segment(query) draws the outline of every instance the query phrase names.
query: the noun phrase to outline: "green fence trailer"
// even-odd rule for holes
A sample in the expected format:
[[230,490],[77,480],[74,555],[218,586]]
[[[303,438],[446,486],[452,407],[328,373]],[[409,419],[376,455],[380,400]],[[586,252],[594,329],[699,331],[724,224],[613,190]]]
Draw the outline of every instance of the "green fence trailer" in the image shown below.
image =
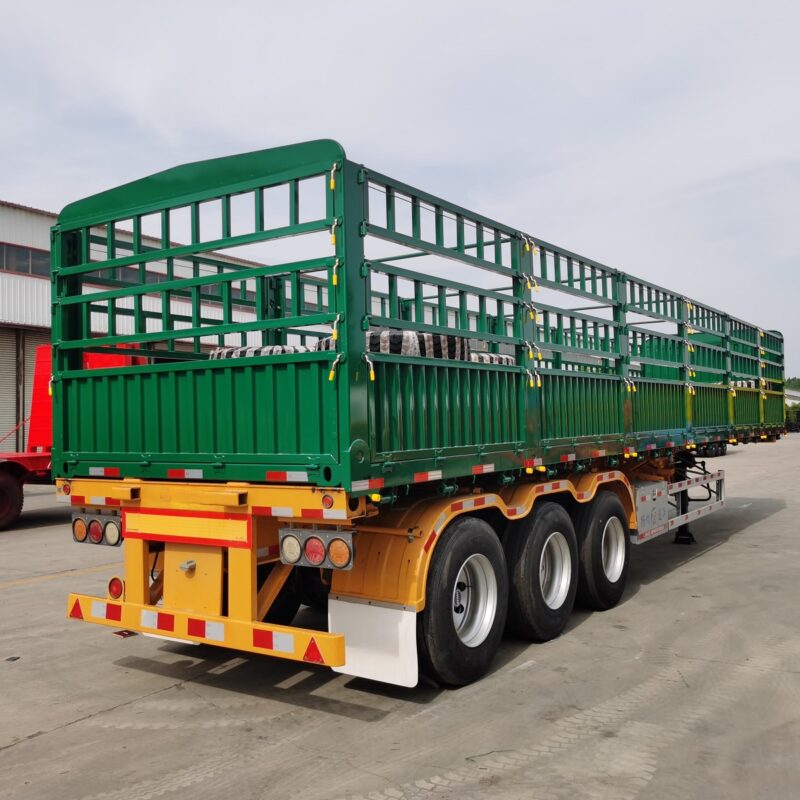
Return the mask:
[[[87,621],[329,666],[341,672],[403,685],[416,685],[420,669],[440,682],[463,685],[487,671],[505,628],[537,641],[561,634],[577,597],[596,610],[615,606],[624,590],[631,545],[673,530],[679,542],[691,540],[688,522],[724,506],[724,474],[695,459],[695,448],[777,440],[783,432],[783,342],[780,333],[740,320],[699,301],[599,263],[352,162],[336,141],[320,140],[180,166],[73,203],[64,209],[52,231],[54,468],[60,495],[71,502],[76,541],[124,546],[124,571],[110,579],[106,598],[70,594],[67,614]],[[292,625],[301,603],[327,611],[325,631]],[[88,368],[92,354],[125,356],[118,367]],[[693,486],[706,487],[706,502],[690,503]]]

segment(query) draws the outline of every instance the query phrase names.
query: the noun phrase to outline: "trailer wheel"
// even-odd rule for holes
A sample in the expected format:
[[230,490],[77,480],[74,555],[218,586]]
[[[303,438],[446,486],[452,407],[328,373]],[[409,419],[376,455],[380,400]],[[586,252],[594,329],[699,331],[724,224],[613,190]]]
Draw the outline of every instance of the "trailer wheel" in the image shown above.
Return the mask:
[[7,528],[16,522],[22,511],[24,499],[23,485],[21,481],[9,472],[0,472],[0,530]]
[[433,554],[427,578],[426,606],[418,616],[417,638],[422,671],[440,683],[452,685],[464,685],[475,681],[487,672],[495,656],[503,635],[508,601],[507,571],[502,547],[493,529],[482,519],[466,516],[454,521],[441,536]]
[[600,491],[594,499],[579,510],[576,524],[580,546],[580,572],[578,598],[581,604],[596,610],[606,610],[615,606],[621,598],[626,584],[630,551],[629,531],[626,512],[619,498],[610,491]]
[[572,521],[563,507],[552,501],[537,504],[529,518],[509,524],[505,538],[506,554],[510,579],[508,627],[511,632],[534,641],[547,641],[560,635],[566,626],[574,604],[577,584],[577,543]]

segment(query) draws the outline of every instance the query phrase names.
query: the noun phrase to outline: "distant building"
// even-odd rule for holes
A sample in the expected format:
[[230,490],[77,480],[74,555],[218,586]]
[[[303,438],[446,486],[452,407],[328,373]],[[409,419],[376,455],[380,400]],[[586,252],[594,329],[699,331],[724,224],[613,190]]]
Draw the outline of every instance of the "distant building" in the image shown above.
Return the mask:
[[[50,341],[50,227],[56,222],[56,214],[0,200],[0,438],[24,420],[29,413],[31,399],[35,350],[38,345]],[[24,448],[25,432],[24,426],[0,443],[0,453]]]

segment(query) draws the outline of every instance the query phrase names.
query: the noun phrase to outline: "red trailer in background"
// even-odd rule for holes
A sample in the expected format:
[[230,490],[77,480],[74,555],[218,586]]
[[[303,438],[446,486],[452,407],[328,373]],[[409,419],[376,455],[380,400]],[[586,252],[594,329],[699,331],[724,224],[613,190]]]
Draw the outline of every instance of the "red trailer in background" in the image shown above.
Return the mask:
[[[25,483],[52,484],[51,455],[53,438],[52,401],[50,387],[52,370],[51,345],[42,345],[37,348],[34,372],[33,391],[30,416],[10,431],[0,437],[0,443],[15,434],[20,428],[28,427],[27,445],[25,451],[13,453],[0,453],[0,530],[10,527],[18,520],[23,508]],[[98,353],[86,353],[84,357],[84,368],[91,369],[124,366],[146,362],[144,358]]]

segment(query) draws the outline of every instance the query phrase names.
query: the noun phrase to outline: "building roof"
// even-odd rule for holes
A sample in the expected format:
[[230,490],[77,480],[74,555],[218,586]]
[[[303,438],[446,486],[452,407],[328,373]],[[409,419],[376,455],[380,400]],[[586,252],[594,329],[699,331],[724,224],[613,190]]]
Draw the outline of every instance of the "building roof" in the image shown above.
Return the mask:
[[25,205],[1,199],[0,200],[0,207],[4,207],[35,213],[56,219],[57,215],[55,212],[48,211],[30,206]]

